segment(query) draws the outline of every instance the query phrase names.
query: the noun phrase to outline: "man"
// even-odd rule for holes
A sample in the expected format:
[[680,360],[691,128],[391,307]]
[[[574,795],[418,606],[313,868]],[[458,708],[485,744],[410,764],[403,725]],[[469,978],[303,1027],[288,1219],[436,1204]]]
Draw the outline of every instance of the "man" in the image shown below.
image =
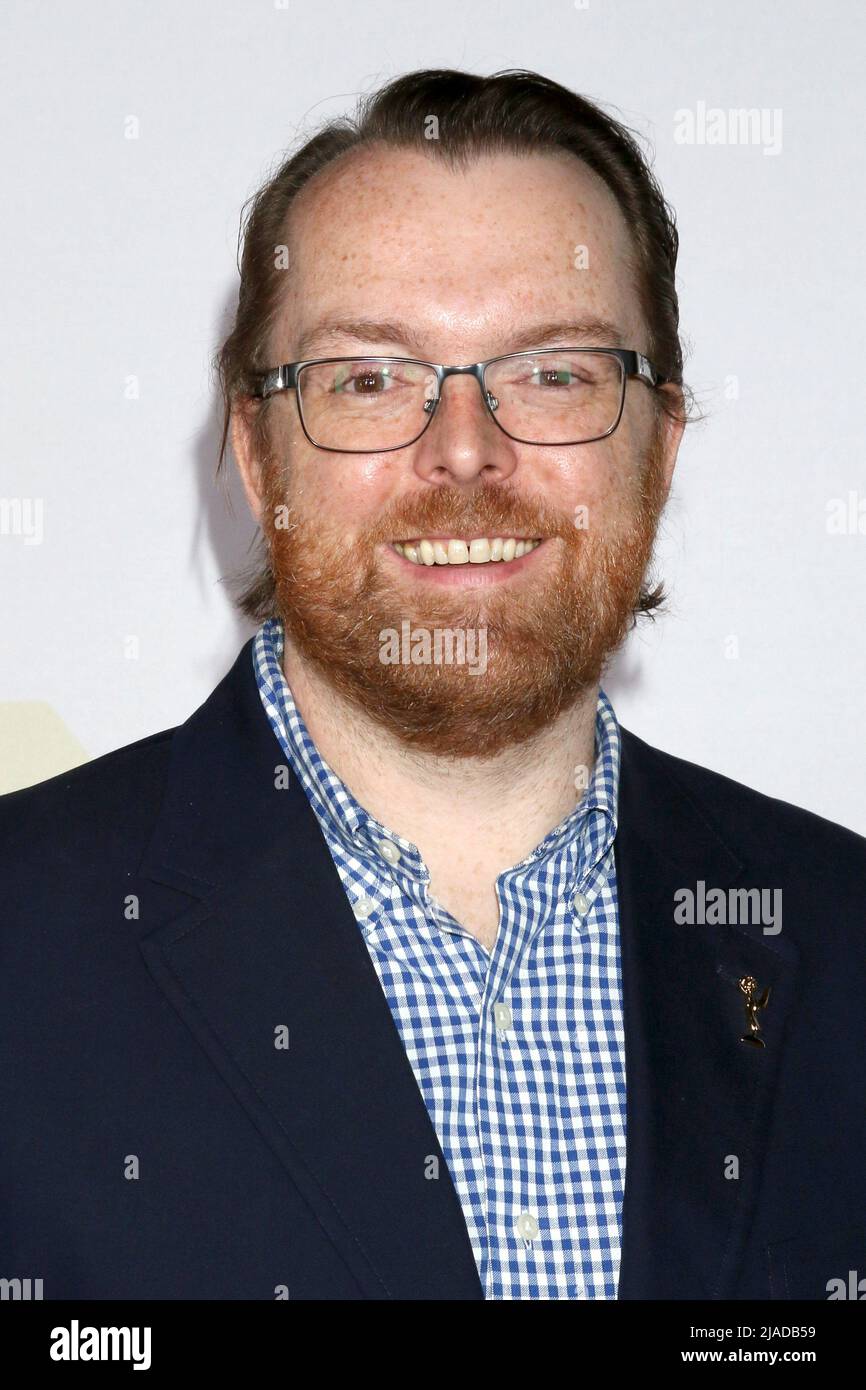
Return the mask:
[[259,192],[246,226],[237,322],[218,359],[233,452],[264,543],[264,562],[237,601],[258,627],[217,689],[187,722],[1,802],[5,879],[2,1212],[5,1274],[43,1278],[45,1297],[215,1299],[823,1299],[866,1262],[863,1010],[865,841],[850,831],[651,747],[619,725],[600,675],[635,619],[662,601],[644,582],[687,415],[674,281],[677,235],[662,196],[630,135],[596,107],[537,75],[421,72],[399,79],[300,150]]

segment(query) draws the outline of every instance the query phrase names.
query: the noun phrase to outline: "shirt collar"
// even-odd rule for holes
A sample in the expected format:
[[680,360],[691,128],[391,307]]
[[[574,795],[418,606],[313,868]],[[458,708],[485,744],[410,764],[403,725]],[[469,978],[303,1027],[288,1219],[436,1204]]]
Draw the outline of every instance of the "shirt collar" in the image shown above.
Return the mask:
[[[354,855],[372,855],[378,864],[384,857],[394,872],[392,845],[399,849],[399,870],[423,881],[430,876],[417,847],[391,831],[366,811],[319,753],[296,704],[282,668],[284,642],[283,625],[278,618],[268,618],[260,627],[253,642],[252,655],[255,675],[263,706],[277,739],[321,824],[330,828]],[[621,744],[619,725],[609,698],[600,688],[595,721],[595,758],[592,776],[580,802],[517,867],[530,868],[561,851],[576,835],[580,835],[580,874],[607,853],[616,833]],[[579,775],[586,770],[575,767],[575,786],[583,785]]]

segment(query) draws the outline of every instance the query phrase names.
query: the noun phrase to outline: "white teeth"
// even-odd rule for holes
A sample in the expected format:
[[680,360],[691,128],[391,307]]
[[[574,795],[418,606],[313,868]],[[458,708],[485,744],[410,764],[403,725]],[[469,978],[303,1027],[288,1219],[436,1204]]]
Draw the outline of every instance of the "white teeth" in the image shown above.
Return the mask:
[[485,563],[489,561],[491,557],[490,542],[486,539],[474,539],[470,544],[469,549],[468,556],[470,563]]
[[393,548],[412,563],[421,565],[478,564],[500,561],[508,562],[529,553],[540,544],[540,540],[529,540],[497,537],[491,540],[484,538],[473,539],[468,545],[464,540],[452,539],[447,541],[422,539],[417,542],[393,542]]

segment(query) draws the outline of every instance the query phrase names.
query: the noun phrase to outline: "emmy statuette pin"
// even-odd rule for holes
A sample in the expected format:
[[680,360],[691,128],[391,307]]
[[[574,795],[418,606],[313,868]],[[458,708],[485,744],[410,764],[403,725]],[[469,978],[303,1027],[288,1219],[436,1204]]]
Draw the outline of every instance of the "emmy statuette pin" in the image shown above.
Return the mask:
[[766,1008],[770,994],[770,986],[766,987],[762,994],[758,996],[758,984],[754,976],[748,975],[738,980],[738,985],[745,998],[745,1009],[749,1032],[738,1039],[743,1043],[755,1047],[762,1048],[766,1046],[764,1039],[760,1036],[761,1026],[757,1017],[758,1011]]

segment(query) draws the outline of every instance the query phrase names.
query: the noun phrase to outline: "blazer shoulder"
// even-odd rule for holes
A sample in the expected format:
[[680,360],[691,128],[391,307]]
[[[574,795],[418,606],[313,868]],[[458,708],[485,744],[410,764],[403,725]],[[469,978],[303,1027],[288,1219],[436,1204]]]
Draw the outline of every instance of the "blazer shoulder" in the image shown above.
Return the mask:
[[15,864],[59,846],[81,843],[94,847],[101,831],[108,835],[141,832],[157,811],[164,786],[171,743],[176,730],[175,726],[152,734],[33,785],[0,795],[0,843],[3,847],[2,858],[9,854]]
[[727,775],[650,745],[629,730],[621,729],[625,748],[634,763],[640,765],[645,775],[654,776],[664,775],[731,846],[749,846],[763,857],[774,856],[791,859],[808,854],[810,863],[819,862],[815,856],[825,856],[822,866],[826,870],[828,855],[833,864],[866,874],[866,836],[803,807],[760,791]]

